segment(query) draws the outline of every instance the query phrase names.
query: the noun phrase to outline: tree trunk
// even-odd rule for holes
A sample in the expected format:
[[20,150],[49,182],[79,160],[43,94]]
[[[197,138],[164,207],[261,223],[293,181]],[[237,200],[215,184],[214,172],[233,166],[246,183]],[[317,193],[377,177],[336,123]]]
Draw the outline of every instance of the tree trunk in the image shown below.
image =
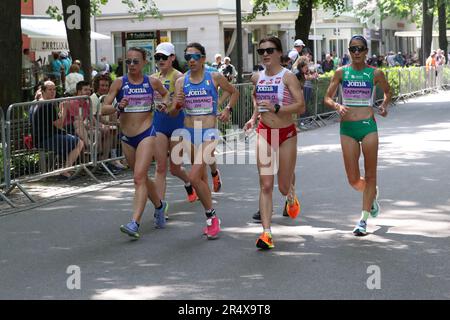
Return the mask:
[[21,20],[21,0],[12,0],[8,1],[0,1],[0,20],[7,29],[0,31],[0,60],[2,63],[0,70],[0,105],[5,112],[10,104],[22,101],[22,94],[21,90],[22,84],[22,53]]
[[446,18],[446,6],[447,0],[440,0],[438,10],[439,33],[439,45],[440,49],[444,50],[444,55],[447,60],[447,52],[448,42],[446,32],[446,27],[447,23]]
[[434,4],[435,0],[423,0],[422,4],[423,6],[423,23],[422,28],[421,47],[422,45],[421,52],[421,59],[422,65],[425,65],[426,60],[429,56],[431,51],[432,40],[433,22],[433,18]]
[[313,41],[308,41],[312,20],[312,16],[313,0],[298,0],[299,10],[299,14],[295,22],[296,39],[301,39],[309,49],[313,48]]
[[[84,74],[85,80],[90,82],[92,69],[91,66],[91,39],[90,34],[91,30],[90,23],[90,0],[62,0],[63,13],[65,22],[69,49],[73,60],[78,59],[81,61],[82,67]],[[66,10],[71,6],[75,5],[79,7],[81,16],[77,17],[75,12]],[[74,20],[80,19],[80,26],[73,29],[71,25]]]

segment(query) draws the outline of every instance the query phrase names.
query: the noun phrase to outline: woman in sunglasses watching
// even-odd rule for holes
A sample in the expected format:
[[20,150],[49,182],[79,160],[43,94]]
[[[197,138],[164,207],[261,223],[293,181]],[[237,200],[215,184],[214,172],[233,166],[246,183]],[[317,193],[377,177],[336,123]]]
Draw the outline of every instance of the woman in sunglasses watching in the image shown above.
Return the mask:
[[[382,71],[367,65],[366,58],[368,51],[366,39],[360,35],[356,35],[351,38],[349,45],[349,50],[351,58],[351,63],[336,70],[325,96],[325,104],[339,113],[341,117],[340,130],[340,137],[346,173],[349,184],[356,190],[363,193],[362,210],[361,217],[353,231],[354,236],[362,236],[367,234],[366,230],[368,217],[377,217],[380,211],[380,207],[378,203],[377,172],[378,139],[377,126],[372,107],[374,103],[375,88],[376,84],[384,91],[384,99],[377,111],[384,118],[387,114],[387,109],[391,99],[391,93],[389,85]],[[362,150],[364,158],[364,177],[360,176],[359,159]],[[335,102],[334,97],[339,86],[342,96],[342,103]]]
[[[156,133],[152,122],[153,118],[152,113],[155,90],[159,93],[162,99],[156,108],[163,110],[169,105],[169,95],[159,79],[143,75],[143,69],[146,63],[146,51],[137,47],[128,48],[125,62],[128,68],[128,72],[125,76],[117,78],[112,84],[102,106],[102,114],[110,114],[118,111],[120,116],[121,137],[122,147],[127,161],[133,171],[135,190],[133,205],[133,214],[131,222],[120,227],[121,231],[136,239],[140,237],[139,230],[140,222],[148,197],[155,207],[155,228],[165,228],[165,214],[169,205],[159,197],[153,181],[148,178],[148,172],[154,153],[154,142]],[[112,105],[115,98],[117,102]]]
[[[218,142],[219,133],[216,127],[218,119],[224,122],[228,121],[233,107],[236,105],[239,93],[227,80],[222,74],[205,70],[206,51],[200,43],[189,43],[185,50],[185,60],[187,61],[189,70],[175,82],[175,97],[172,105],[176,114],[183,108],[185,115],[185,134],[184,138],[190,152],[192,166],[189,175],[190,182],[195,189],[200,200],[205,210],[206,219],[206,227],[202,230],[209,240],[217,238],[220,231],[220,222],[212,205],[211,191],[208,184],[207,169],[206,164],[211,164],[211,153]],[[230,101],[218,117],[217,115],[218,98],[218,89],[219,85],[224,92],[230,93]]]
[[[155,110],[154,119],[153,123],[155,127],[156,133],[155,156],[157,164],[156,166],[155,181],[158,193],[161,199],[165,199],[166,185],[167,164],[168,150],[172,151],[178,143],[177,141],[172,141],[171,138],[174,131],[184,127],[184,112],[179,112],[177,116],[173,117],[162,111]],[[158,78],[169,92],[171,103],[175,90],[175,81],[183,75],[180,71],[174,69],[173,64],[176,59],[175,54],[175,49],[172,43],[164,42],[157,46],[154,58],[157,64],[159,71],[151,76]],[[172,161],[172,157],[169,156],[171,174],[179,178],[184,182],[189,202],[193,202],[197,200],[197,196],[190,182],[186,171],[180,164],[176,164]],[[162,98],[155,92],[157,100]]]
[[[260,41],[257,51],[261,58],[265,69],[252,75],[252,81],[254,85],[253,98],[254,111],[252,117],[244,126],[244,131],[253,128],[259,114],[260,118],[257,130],[258,135],[257,144],[257,165],[260,178],[260,186],[259,209],[263,232],[256,242],[256,246],[261,249],[269,249],[274,248],[271,229],[271,222],[273,203],[274,174],[277,173],[279,190],[286,198],[285,207],[289,216],[293,219],[300,213],[300,204],[295,192],[295,170],[297,155],[297,134],[296,127],[292,114],[302,114],[305,110],[305,106],[303,94],[299,89],[300,85],[295,75],[281,66],[282,48],[281,41],[276,37],[268,37]],[[275,169],[275,154],[277,158],[277,164]]]

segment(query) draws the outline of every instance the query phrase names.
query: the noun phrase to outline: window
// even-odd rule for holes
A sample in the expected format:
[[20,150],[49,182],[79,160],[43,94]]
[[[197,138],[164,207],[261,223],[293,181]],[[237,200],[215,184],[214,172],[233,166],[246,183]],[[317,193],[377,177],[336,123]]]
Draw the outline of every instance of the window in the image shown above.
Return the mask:
[[171,37],[172,43],[175,47],[175,51],[177,58],[180,63],[185,60],[184,59],[184,51],[186,47],[187,43],[187,31],[185,30],[180,30],[176,31],[171,31]]

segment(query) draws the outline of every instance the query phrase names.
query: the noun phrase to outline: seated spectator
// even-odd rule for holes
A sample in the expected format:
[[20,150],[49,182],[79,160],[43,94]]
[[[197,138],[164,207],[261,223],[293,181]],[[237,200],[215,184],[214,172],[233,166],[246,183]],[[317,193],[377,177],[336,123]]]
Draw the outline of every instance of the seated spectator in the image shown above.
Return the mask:
[[[61,112],[61,117],[63,121],[63,125],[67,132],[77,135],[84,143],[86,147],[90,146],[91,142],[89,134],[89,129],[95,125],[95,121],[94,117],[90,122],[90,104],[88,99],[80,99],[78,100],[71,100],[63,102],[60,106]],[[76,96],[91,96],[91,91],[90,84],[85,81],[79,81],[76,86]]]
[[84,80],[84,76],[79,73],[80,69],[79,65],[74,63],[75,64],[72,64],[70,68],[69,73],[66,77],[65,82],[65,94],[70,96],[74,96],[76,93],[76,86],[79,82]]
[[[75,136],[67,133],[63,130],[61,130],[62,124],[62,119],[58,118],[58,112],[56,106],[50,102],[43,104],[39,104],[33,107],[31,114],[31,121],[33,142],[34,146],[45,150],[54,152],[65,159],[65,167],[72,167],[79,156],[84,146],[83,142]],[[42,93],[41,101],[55,99],[56,91],[56,87],[54,83],[50,81],[46,81],[41,87]],[[63,179],[69,179],[73,176],[68,172],[64,172],[59,176]]]

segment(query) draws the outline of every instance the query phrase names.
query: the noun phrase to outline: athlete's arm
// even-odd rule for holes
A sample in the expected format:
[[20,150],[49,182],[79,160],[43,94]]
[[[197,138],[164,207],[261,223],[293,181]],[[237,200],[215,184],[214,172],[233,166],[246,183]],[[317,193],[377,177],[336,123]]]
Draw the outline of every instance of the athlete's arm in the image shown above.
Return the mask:
[[[226,78],[220,73],[216,72],[212,73],[214,83],[215,81],[216,88],[220,87],[224,92],[228,92],[231,96],[229,102],[227,106],[228,107],[232,109],[236,104],[239,96],[239,92],[238,91],[234,86],[230,84]],[[220,121],[227,122],[229,119],[230,113],[230,109],[226,108],[224,108],[224,109],[218,118]]]
[[166,112],[166,111],[169,106],[169,100],[170,98],[168,90],[164,87],[162,83],[159,79],[152,77],[150,77],[150,82],[154,90],[155,90],[161,95],[162,99],[162,100],[158,106],[155,107],[162,112]]
[[330,84],[325,95],[324,102],[324,104],[330,108],[336,110],[342,117],[348,110],[348,108],[334,101],[334,97],[336,93],[337,89],[343,78],[343,70],[342,68],[338,68],[332,78],[330,82]]
[[376,69],[374,72],[374,84],[377,85],[382,89],[384,93],[384,97],[383,101],[380,106],[379,109],[378,113],[383,117],[387,116],[388,110],[387,110],[392,98],[392,94],[390,86],[388,82],[385,77],[384,73],[380,70]]
[[283,77],[283,81],[285,85],[288,89],[293,99],[293,103],[288,105],[284,105],[279,110],[278,114],[303,114],[305,111],[305,104],[304,97],[301,90],[299,90],[300,84],[297,78],[294,74],[290,72],[286,72],[285,76]]
[[258,110],[256,98],[256,85],[258,81],[259,77],[259,73],[256,72],[252,74],[251,80],[254,86],[253,87],[252,93],[253,113],[251,117],[244,126],[244,130],[246,131],[252,129],[256,122],[258,115]]
[[[122,78],[117,78],[111,85],[111,86],[108,93],[105,97],[101,106],[100,113],[102,115],[108,115],[113,114],[117,111],[115,107],[112,104],[114,100],[122,86]],[[125,100],[127,99],[123,99],[121,100]]]
[[185,75],[181,75],[175,82],[175,86],[174,95],[172,100],[172,104],[170,106],[167,111],[171,116],[177,116],[182,108],[184,107],[185,96],[183,91],[184,79]]

